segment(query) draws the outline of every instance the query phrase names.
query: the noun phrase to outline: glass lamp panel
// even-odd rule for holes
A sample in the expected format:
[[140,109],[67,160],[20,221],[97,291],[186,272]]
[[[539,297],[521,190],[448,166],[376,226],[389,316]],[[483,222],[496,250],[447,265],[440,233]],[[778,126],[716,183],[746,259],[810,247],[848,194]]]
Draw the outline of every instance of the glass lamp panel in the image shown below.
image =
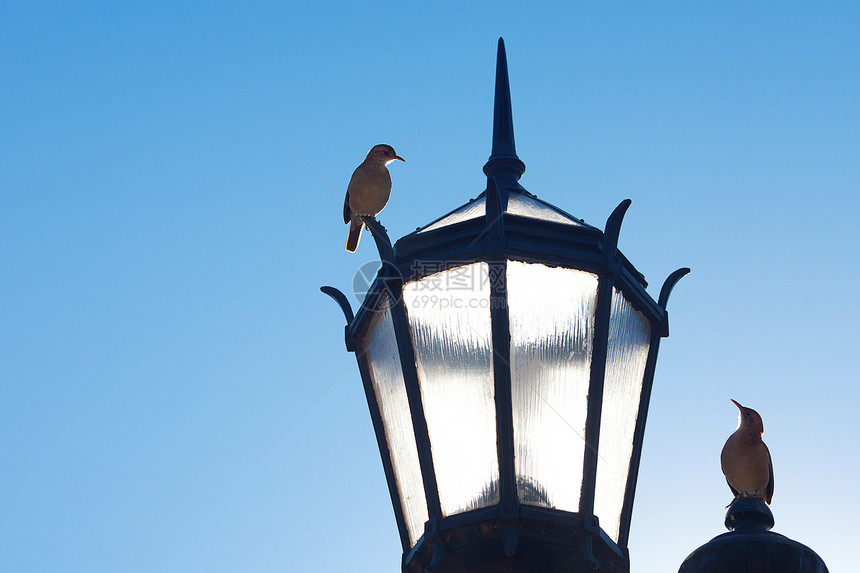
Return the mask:
[[[510,192],[508,198],[508,202],[506,212],[517,215],[576,226],[584,226],[579,221],[553,207],[525,194],[517,192]],[[422,233],[471,219],[484,216],[486,207],[486,197],[480,197],[422,229]]]
[[360,354],[365,354],[383,423],[395,477],[411,545],[414,546],[423,533],[428,514],[415,438],[390,308],[386,305],[376,312],[367,335],[358,349]]
[[465,205],[448,215],[424,228],[419,232],[424,232],[455,224],[467,220],[485,216],[485,198],[481,197]]
[[404,299],[407,309],[443,515],[450,515],[498,503],[498,468],[491,338],[489,269],[487,263],[476,263],[437,273],[407,284],[404,288]]
[[579,510],[585,444],[584,439],[592,353],[598,280],[596,275],[581,271],[513,261],[507,261],[508,296],[511,337],[511,362],[513,417],[515,446],[515,467],[519,499],[523,503],[575,512]]
[[567,215],[531,197],[518,193],[510,193],[508,201],[507,212],[516,215],[577,226],[583,226],[578,222]]
[[614,541],[618,541],[620,522],[633,448],[633,438],[637,419],[650,340],[650,325],[644,315],[633,308],[621,292],[613,288],[599,440],[594,510],[602,528]]

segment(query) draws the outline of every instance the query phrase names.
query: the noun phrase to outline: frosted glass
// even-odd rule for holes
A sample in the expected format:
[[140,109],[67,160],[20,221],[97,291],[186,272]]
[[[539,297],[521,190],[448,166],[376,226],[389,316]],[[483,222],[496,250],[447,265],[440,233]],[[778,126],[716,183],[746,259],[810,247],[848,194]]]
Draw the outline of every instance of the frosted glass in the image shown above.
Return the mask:
[[594,329],[594,317],[598,281],[595,275],[580,271],[512,261],[508,261],[507,273],[511,338],[511,369],[516,472],[519,498],[524,503],[575,512],[579,510],[585,442],[584,437]]
[[366,353],[372,382],[384,424],[386,437],[411,545],[415,544],[423,533],[428,514],[413,427],[398,351],[390,309],[386,307],[376,313],[367,335],[358,351]]
[[606,368],[600,429],[594,510],[602,528],[613,540],[618,541],[621,514],[633,448],[633,438],[638,412],[650,340],[650,325],[643,315],[632,307],[619,290],[613,288]]
[[450,225],[466,220],[485,216],[485,197],[482,197],[467,204],[462,207],[423,229],[419,232],[424,232]]
[[518,193],[510,193],[508,203],[507,212],[517,215],[576,226],[581,226],[581,224],[568,216],[553,208],[531,197]]
[[419,378],[433,456],[443,515],[449,515],[498,503],[498,470],[489,302],[490,292],[487,263],[475,263],[435,274],[407,284],[404,289],[404,301],[407,307]]

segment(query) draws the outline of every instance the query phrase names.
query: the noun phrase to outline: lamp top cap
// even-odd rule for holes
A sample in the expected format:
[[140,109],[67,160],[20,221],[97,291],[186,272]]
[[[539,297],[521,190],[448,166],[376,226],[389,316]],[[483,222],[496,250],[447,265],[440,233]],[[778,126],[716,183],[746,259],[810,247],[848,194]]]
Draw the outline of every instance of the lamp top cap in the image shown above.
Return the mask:
[[725,526],[729,531],[752,530],[768,531],[775,525],[774,516],[763,500],[756,496],[736,498],[728,508],[725,519]]
[[761,498],[750,496],[735,499],[729,507],[725,519],[725,524],[729,531],[714,538],[691,553],[680,566],[679,573],[735,573],[739,571],[755,572],[776,571],[795,571],[799,573],[829,573],[826,564],[813,550],[799,542],[772,531],[774,520],[772,512]]

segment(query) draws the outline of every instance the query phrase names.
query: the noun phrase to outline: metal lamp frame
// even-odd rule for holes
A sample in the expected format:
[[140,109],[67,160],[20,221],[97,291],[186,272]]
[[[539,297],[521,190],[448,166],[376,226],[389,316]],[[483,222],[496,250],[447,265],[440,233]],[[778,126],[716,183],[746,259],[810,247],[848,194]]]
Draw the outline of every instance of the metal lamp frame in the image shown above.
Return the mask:
[[[660,339],[669,335],[666,305],[674,284],[690,270],[681,267],[665,280],[657,302],[647,293],[645,279],[617,248],[621,225],[631,200],[623,200],[608,218],[603,231],[572,217],[577,225],[552,222],[505,212],[511,194],[520,193],[537,200],[517,182],[526,168],[515,152],[508,72],[503,39],[498,46],[492,154],[484,168],[487,178],[485,215],[435,229],[411,233],[392,245],[385,228],[373,217],[364,218],[375,240],[382,266],[360,309],[354,314],[345,295],[331,286],[320,289],[338,302],[346,318],[345,337],[347,350],[353,351],[371,323],[375,311],[385,305],[390,309],[414,432],[429,517],[422,537],[411,546],[385,431],[371,378],[368,357],[356,352],[356,356],[403,546],[403,571],[492,571],[505,558],[511,571],[557,571],[599,566],[608,571],[630,571],[627,544],[644,434]],[[576,513],[522,504],[518,501],[515,469],[506,267],[509,260],[582,270],[599,276],[586,424],[580,511]],[[405,303],[402,297],[404,284],[438,272],[439,261],[446,261],[446,269],[481,261],[488,263],[491,280],[490,305],[500,497],[498,505],[443,517]],[[617,289],[650,323],[651,333],[617,543],[600,528],[594,510],[600,425],[613,287]]]

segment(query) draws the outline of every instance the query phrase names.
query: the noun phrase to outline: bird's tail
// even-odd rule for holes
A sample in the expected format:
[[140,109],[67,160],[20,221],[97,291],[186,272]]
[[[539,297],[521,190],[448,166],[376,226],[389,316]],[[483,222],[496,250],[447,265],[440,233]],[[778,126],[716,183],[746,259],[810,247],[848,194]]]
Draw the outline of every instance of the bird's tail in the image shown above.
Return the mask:
[[346,250],[350,252],[355,252],[359,243],[361,232],[363,227],[363,223],[353,219],[350,223],[349,233],[346,244]]

